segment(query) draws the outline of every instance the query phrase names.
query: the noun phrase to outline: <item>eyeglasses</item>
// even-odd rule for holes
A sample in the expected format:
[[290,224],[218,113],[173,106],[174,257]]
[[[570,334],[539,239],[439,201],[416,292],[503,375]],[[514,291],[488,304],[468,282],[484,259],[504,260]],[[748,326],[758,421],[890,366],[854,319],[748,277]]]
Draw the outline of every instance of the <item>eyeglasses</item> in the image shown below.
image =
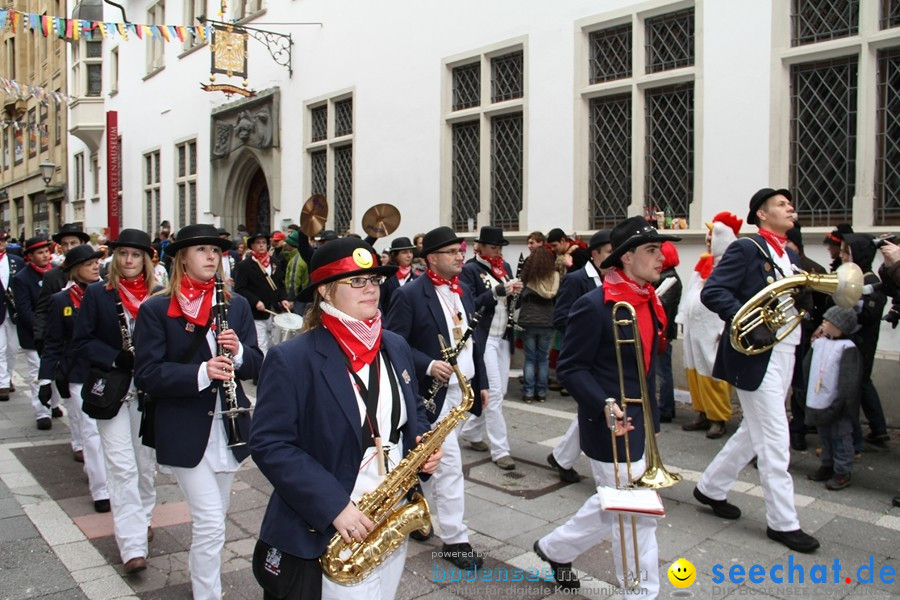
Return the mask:
[[357,289],[365,288],[367,283],[371,283],[372,285],[377,287],[384,283],[386,277],[383,275],[372,275],[370,276],[357,276],[346,279],[338,280],[337,283],[341,284],[350,285],[352,288]]
[[461,249],[449,249],[447,250],[440,250],[432,251],[431,254],[436,254],[457,255],[464,255],[464,251]]

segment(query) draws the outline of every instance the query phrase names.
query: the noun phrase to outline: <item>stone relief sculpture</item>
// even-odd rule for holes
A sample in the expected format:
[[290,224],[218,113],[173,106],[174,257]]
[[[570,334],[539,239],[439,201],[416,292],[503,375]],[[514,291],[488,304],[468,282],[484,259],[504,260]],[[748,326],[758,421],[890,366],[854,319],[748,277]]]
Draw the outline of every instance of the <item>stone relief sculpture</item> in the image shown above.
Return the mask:
[[271,102],[261,102],[250,106],[242,105],[231,110],[223,111],[213,116],[215,142],[212,151],[212,159],[220,159],[228,156],[236,150],[244,146],[259,149],[268,149],[273,147],[276,136],[277,118],[273,118],[273,114],[277,115]]

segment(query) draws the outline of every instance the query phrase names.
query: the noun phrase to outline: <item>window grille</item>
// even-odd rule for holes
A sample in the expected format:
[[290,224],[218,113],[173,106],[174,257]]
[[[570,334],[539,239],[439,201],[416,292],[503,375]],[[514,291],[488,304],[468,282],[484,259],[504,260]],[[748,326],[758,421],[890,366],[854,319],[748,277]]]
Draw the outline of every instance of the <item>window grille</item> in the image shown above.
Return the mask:
[[322,150],[311,153],[311,194],[327,195],[327,154],[326,150]]
[[631,23],[594,32],[589,34],[590,58],[590,83],[594,84],[628,77],[632,76],[632,32]]
[[353,108],[352,99],[343,100],[335,103],[335,136],[341,136],[348,135],[353,133]]
[[829,61],[796,65],[791,67],[791,189],[796,210],[802,223],[806,225],[828,226],[851,219],[855,181],[858,64],[855,56]]
[[517,51],[500,56],[495,57],[491,59],[492,75],[491,86],[492,102],[499,102],[522,97],[524,89],[523,80],[523,51]]
[[882,8],[880,24],[881,29],[885,29],[893,27],[900,26],[900,0],[882,0]]
[[647,132],[646,143],[645,206],[652,211],[663,210],[668,206],[675,217],[687,217],[689,206],[693,197],[694,161],[694,94],[693,83],[651,89],[646,92],[646,108]]
[[311,141],[314,142],[325,140],[327,137],[327,120],[328,112],[327,105],[324,105],[311,109],[311,120],[312,130]]
[[191,140],[177,145],[176,185],[178,198],[179,226],[195,224],[197,219],[196,200],[196,141]]
[[334,175],[334,227],[337,234],[342,236],[350,230],[352,215],[352,145],[344,145],[334,149],[335,170]]
[[857,35],[859,22],[859,0],[793,0],[792,7],[792,45],[796,46],[850,36]]
[[876,161],[875,225],[900,225],[900,47],[879,52],[878,63],[877,163]]
[[519,214],[522,210],[523,140],[523,121],[522,112],[493,118],[491,122],[491,225],[506,229],[519,230]]
[[589,221],[593,229],[610,229],[616,224],[626,218],[632,195],[631,174],[631,94],[625,94],[590,100],[590,135],[589,150],[590,156],[589,205]]
[[646,38],[646,72],[652,73],[690,66],[694,64],[694,8],[683,10],[647,19],[645,32]]
[[480,62],[474,63],[454,68],[453,70],[452,109],[455,111],[479,106],[481,93],[480,82],[481,73]]
[[469,219],[476,223],[480,205],[480,126],[478,121],[453,124],[452,146],[452,168],[451,195],[453,228],[457,231],[469,231]]

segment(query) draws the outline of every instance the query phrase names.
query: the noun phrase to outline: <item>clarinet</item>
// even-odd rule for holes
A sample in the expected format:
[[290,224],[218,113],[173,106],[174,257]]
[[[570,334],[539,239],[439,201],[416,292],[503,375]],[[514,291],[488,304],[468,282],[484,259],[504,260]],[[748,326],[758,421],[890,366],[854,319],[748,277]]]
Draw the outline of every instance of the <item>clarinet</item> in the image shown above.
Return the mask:
[[[236,382],[234,378],[222,382],[227,410],[221,411],[209,411],[210,416],[222,415],[224,421],[227,438],[227,446],[231,448],[246,445],[246,441],[242,439],[238,425],[238,418],[241,413],[249,412],[253,409],[239,407],[236,391]],[[224,290],[224,280],[217,274],[215,280],[215,324],[217,335],[228,329]],[[232,359],[232,353],[219,343],[217,355]]]
[[[469,321],[467,330],[464,332],[456,346],[446,350],[444,354],[445,359],[453,365],[455,365],[457,356],[461,353],[476,327],[484,312],[484,307],[481,307],[472,317]],[[435,398],[440,389],[446,384],[435,378],[423,399],[426,410],[433,413],[436,409]]]
[[[508,318],[506,332],[511,333],[517,330],[521,330],[515,319],[515,309],[518,304],[520,298],[520,294],[512,294],[507,299]],[[521,273],[525,260],[524,256],[521,252],[520,254],[516,271],[516,279],[520,279]]]
[[5,294],[8,310],[8,315],[12,324],[17,324],[17,312],[14,295],[12,288],[12,280],[16,273],[15,266],[10,260],[9,286],[8,284],[5,288]]

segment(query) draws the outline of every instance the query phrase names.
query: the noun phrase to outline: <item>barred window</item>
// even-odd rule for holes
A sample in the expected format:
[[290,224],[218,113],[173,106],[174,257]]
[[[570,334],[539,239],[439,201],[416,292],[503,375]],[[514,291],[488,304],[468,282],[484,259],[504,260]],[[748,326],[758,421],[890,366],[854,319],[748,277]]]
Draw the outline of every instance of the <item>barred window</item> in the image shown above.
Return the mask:
[[631,155],[631,94],[611,96],[590,100],[590,136],[589,227],[596,229],[610,229],[617,223],[626,218],[632,194]]
[[197,181],[197,151],[196,140],[192,140],[176,145],[177,159],[175,184],[177,193],[179,220],[178,222],[180,227],[197,223],[196,185]]
[[331,209],[329,217],[329,228],[335,230],[341,236],[353,230],[352,216],[353,212],[353,139],[354,131],[353,94],[341,93],[308,107],[310,118],[310,140],[306,147],[309,163],[309,193],[324,196]]
[[798,217],[804,225],[830,226],[840,222],[850,221],[852,216],[852,200],[855,192],[857,98],[858,63],[856,56],[826,61],[791,66],[791,188]]
[[327,137],[327,125],[328,109],[327,105],[328,104],[311,109],[311,122],[312,128],[311,141],[315,142],[325,140]]
[[478,121],[454,124],[452,128],[452,174],[451,185],[452,219],[454,229],[458,231],[466,231],[471,229],[469,219],[474,224],[477,218],[480,206],[480,125]]
[[479,106],[481,90],[480,81],[481,73],[480,62],[476,62],[468,65],[457,67],[452,70],[453,81],[452,95],[453,93],[452,108],[453,111]]
[[877,125],[877,151],[874,225],[900,225],[900,47],[887,50],[880,51],[878,57],[878,102]]
[[311,184],[311,194],[319,194],[325,196],[327,195],[327,150],[322,150],[311,153],[311,172],[310,176]]
[[594,84],[628,77],[632,76],[632,24],[627,24],[590,33],[589,37],[590,55],[590,83]]
[[334,179],[334,228],[337,234],[341,236],[349,232],[352,218],[352,179],[353,175],[352,154],[352,145],[345,145],[335,148],[334,153],[335,168]]
[[343,136],[353,133],[353,100],[350,98],[335,103],[335,136]]
[[517,113],[493,118],[491,122],[491,225],[507,229],[519,229],[519,214],[522,209],[523,171],[523,113]]
[[144,199],[146,214],[145,230],[150,231],[155,231],[158,224],[161,220],[160,163],[160,151],[155,151],[144,154]]
[[652,73],[694,65],[694,36],[695,32],[694,15],[694,7],[687,9],[647,19],[645,28],[646,42],[646,73]]
[[792,46],[796,46],[856,35],[859,27],[859,0],[792,0]]
[[687,217],[690,203],[693,197],[694,167],[694,88],[692,83],[673,85],[648,90],[646,94],[646,142],[645,207],[652,211],[663,210],[668,206],[675,217]]
[[523,51],[517,51],[500,56],[495,57],[491,59],[492,76],[491,81],[491,102],[500,102],[523,97],[524,88],[523,73]]
[[882,10],[880,24],[881,29],[885,29],[900,26],[900,0],[882,0]]

